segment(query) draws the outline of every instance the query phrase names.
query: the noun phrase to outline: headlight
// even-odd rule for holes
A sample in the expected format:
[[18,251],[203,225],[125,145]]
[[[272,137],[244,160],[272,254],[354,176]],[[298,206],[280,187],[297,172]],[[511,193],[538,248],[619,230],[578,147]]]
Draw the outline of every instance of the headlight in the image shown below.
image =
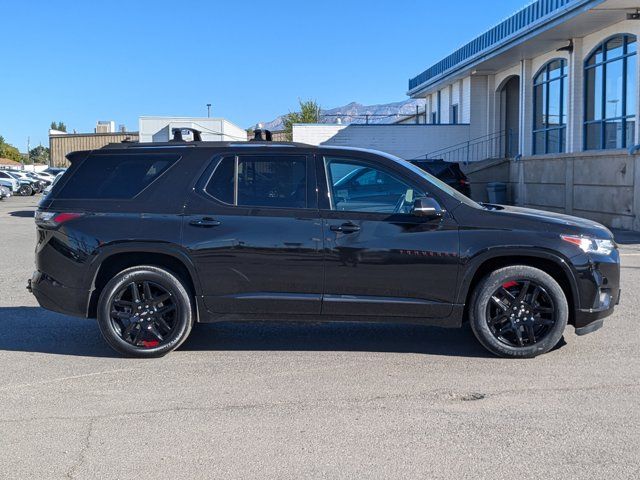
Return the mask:
[[587,237],[568,235],[561,235],[562,239],[577,246],[586,253],[605,255],[609,255],[615,247],[615,243],[611,240],[607,239],[599,239]]

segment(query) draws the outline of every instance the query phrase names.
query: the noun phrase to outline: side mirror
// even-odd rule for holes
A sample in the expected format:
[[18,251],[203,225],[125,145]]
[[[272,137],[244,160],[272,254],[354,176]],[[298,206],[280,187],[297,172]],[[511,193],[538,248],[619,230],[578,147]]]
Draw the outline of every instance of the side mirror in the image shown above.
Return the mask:
[[445,213],[444,209],[440,206],[436,200],[430,197],[422,197],[415,199],[411,213],[412,215],[417,216],[431,218],[441,218]]

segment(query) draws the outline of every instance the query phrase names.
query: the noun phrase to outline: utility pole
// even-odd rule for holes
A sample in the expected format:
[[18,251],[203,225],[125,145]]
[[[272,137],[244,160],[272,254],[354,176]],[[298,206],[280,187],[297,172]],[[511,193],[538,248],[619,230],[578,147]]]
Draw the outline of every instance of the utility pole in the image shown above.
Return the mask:
[[[27,163],[29,163],[30,155],[30,137],[28,137],[27,140]],[[24,160],[21,155],[22,170],[26,169],[25,168],[24,164]]]
[[207,118],[210,118],[210,112],[211,104],[209,103],[206,104],[207,108]]

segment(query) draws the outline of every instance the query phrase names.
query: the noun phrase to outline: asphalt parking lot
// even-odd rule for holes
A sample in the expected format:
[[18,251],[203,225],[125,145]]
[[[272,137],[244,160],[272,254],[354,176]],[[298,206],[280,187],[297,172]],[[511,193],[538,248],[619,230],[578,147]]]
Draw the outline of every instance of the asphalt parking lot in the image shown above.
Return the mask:
[[622,236],[622,304],[600,331],[580,338],[569,327],[558,349],[532,360],[504,360],[491,357],[477,344],[469,329],[450,330],[402,325],[327,324],[234,324],[198,325],[183,348],[160,360],[119,359],[104,343],[94,322],[43,311],[24,287],[33,269],[34,226],[32,216],[38,197],[13,197],[0,204],[0,478],[494,478],[538,478],[615,479],[640,477],[640,298],[633,291],[640,282],[640,246],[633,235]]

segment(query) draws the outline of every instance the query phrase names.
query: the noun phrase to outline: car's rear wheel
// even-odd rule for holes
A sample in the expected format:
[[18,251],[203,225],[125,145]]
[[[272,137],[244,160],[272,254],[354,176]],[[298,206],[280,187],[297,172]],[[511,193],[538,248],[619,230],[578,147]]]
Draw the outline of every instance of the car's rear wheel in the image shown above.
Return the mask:
[[164,269],[153,266],[139,266],[127,269],[114,276],[102,290],[98,303],[97,316],[100,329],[107,343],[116,351],[126,356],[139,357],[156,357],[164,355],[180,346],[187,338],[191,330],[194,318],[192,298],[182,281],[172,273]]
[[475,335],[483,346],[496,355],[506,357],[532,357],[548,352],[559,342],[567,325],[569,311],[566,295],[556,280],[544,271],[528,266],[509,266],[497,270],[486,276],[478,285],[473,293],[469,310],[471,327]]
[[28,185],[21,185],[18,190],[19,195],[24,196],[29,196],[33,195],[34,192],[32,187]]

